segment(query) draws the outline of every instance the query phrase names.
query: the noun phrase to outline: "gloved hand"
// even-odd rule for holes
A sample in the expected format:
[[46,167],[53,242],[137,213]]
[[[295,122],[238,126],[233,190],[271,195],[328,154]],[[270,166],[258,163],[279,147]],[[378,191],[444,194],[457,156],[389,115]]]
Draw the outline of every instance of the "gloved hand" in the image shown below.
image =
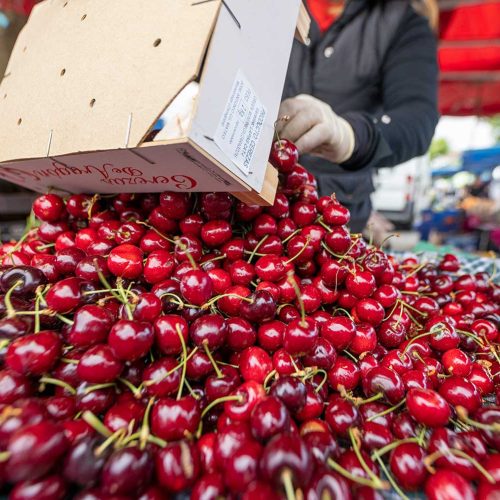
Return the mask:
[[355,139],[353,129],[347,121],[336,114],[329,105],[310,95],[301,94],[292,98],[288,98],[281,103],[276,129],[280,138],[288,139],[294,142],[301,154],[307,153],[325,158],[334,163],[342,163],[350,159],[354,151]]

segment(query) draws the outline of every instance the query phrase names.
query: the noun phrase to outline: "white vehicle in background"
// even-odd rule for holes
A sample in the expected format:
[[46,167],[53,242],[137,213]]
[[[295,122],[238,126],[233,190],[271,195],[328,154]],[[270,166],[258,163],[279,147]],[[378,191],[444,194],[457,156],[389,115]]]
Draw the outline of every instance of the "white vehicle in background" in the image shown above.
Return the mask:
[[395,224],[398,229],[411,229],[418,221],[421,211],[429,206],[429,200],[427,195],[431,186],[431,168],[429,156],[425,155],[408,161],[395,167],[379,169],[374,176],[375,191],[372,195],[373,208]]

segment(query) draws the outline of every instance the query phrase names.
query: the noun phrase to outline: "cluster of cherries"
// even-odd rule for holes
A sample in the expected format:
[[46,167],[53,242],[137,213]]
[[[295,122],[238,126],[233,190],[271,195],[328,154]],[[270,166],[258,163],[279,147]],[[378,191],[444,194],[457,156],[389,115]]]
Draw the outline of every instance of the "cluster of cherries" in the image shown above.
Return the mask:
[[288,141],[276,141],[270,159],[280,172],[281,187],[271,208],[245,204],[224,193],[197,194],[175,193],[105,196],[73,195],[64,200],[53,193],[38,197],[32,207],[37,220],[21,240],[0,246],[0,481],[12,499],[157,500],[188,492],[192,499],[379,499],[391,487],[403,498],[411,491],[424,490],[430,500],[499,499],[500,492],[500,366],[498,324],[500,309],[500,289],[487,274],[459,274],[459,261],[449,254],[436,264],[409,258],[400,263],[347,229],[350,212],[333,197],[318,197],[313,177],[297,163],[297,149]]

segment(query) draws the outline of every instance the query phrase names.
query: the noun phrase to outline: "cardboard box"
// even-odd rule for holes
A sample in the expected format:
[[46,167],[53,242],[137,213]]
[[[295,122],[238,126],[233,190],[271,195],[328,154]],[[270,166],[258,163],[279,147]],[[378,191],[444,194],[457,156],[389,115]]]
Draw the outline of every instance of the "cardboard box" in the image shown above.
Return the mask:
[[[294,34],[298,30],[300,38],[306,38],[308,30],[308,16],[300,0],[73,0],[46,0],[36,6],[18,39],[0,87],[0,177],[40,192],[50,188],[70,192],[114,193],[119,192],[148,192],[169,190],[234,192],[241,199],[266,204],[273,203],[278,174],[267,162]],[[199,81],[199,91],[189,129],[180,138],[151,142],[146,140],[158,119],[177,95],[192,81]]]

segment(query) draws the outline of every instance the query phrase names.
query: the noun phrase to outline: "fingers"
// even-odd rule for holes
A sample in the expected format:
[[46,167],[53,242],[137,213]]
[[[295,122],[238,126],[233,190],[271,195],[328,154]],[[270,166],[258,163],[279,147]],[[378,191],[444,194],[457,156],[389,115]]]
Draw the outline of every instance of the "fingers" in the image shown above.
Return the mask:
[[313,152],[329,140],[329,132],[327,128],[324,124],[320,123],[315,125],[304,133],[296,142],[296,146],[301,154],[304,154]]

